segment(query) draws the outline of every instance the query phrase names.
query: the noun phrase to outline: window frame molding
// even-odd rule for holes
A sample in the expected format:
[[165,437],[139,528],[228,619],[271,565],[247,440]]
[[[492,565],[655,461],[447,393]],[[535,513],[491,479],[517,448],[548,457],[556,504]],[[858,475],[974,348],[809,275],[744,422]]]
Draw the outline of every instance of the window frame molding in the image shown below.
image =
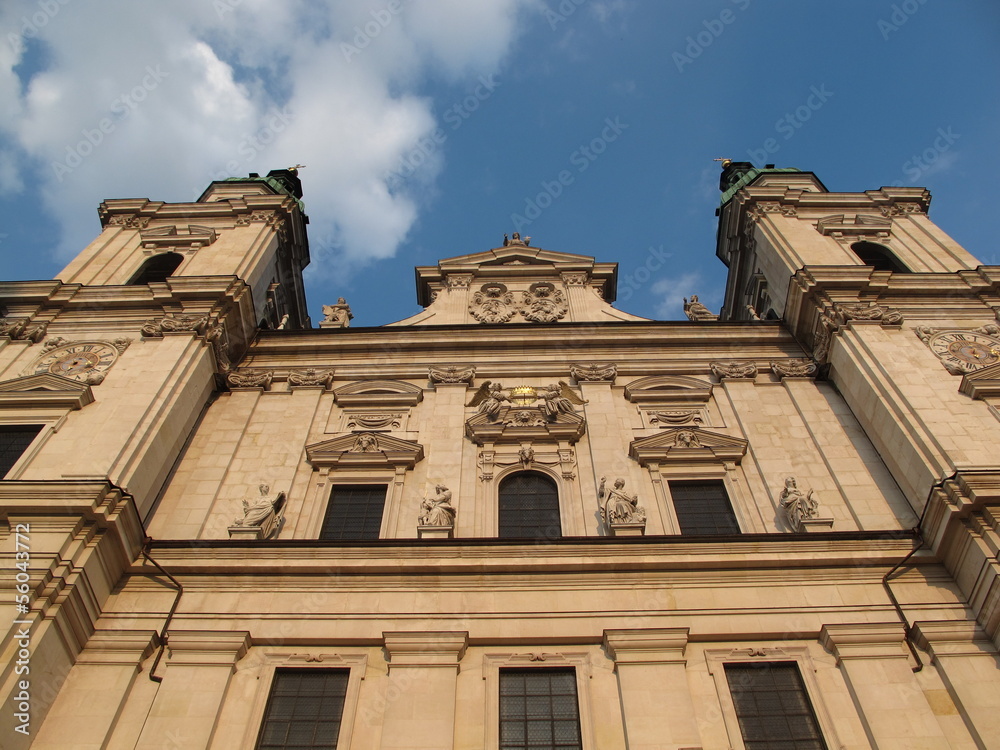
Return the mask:
[[348,682],[337,745],[338,750],[350,750],[354,726],[360,702],[361,683],[365,679],[367,667],[367,654],[341,654],[335,651],[321,651],[306,653],[297,652],[263,653],[256,660],[249,654],[247,659],[256,662],[236,669],[258,669],[256,692],[253,697],[241,748],[257,748],[267,704],[273,687],[275,672],[279,669],[349,669]]
[[828,750],[834,750],[843,746],[836,733],[834,721],[822,697],[822,693],[815,676],[816,668],[807,646],[752,646],[732,649],[706,649],[704,653],[709,674],[714,681],[721,711],[731,750],[746,750],[731,691],[724,667],[725,663],[753,663],[794,662],[802,679],[804,688]]
[[500,692],[500,669],[505,668],[525,669],[536,668],[573,668],[576,680],[581,742],[583,750],[598,750],[594,728],[590,683],[593,675],[590,652],[584,651],[554,653],[544,652],[523,652],[487,653],[483,654],[482,679],[486,684],[484,749],[489,750],[499,750]]

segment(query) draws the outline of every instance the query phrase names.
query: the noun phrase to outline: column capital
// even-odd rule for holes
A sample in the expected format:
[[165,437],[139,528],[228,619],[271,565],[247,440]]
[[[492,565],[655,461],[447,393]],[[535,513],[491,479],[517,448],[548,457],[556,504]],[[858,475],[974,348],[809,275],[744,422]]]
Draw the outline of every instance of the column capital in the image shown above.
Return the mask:
[[169,656],[169,664],[189,666],[232,666],[246,654],[251,644],[250,632],[246,631],[221,631],[181,630],[169,632],[167,640]]
[[615,660],[616,664],[685,663],[684,653],[688,640],[689,628],[678,628],[634,629],[613,629],[604,631],[604,645],[611,657]]
[[383,633],[384,645],[389,657],[389,669],[404,667],[450,667],[456,669],[466,650],[468,642],[468,631],[389,631]]
[[905,636],[905,626],[900,622],[883,622],[881,623],[861,623],[824,625],[820,634],[820,642],[840,660],[851,659],[882,658],[908,658],[904,650]]
[[997,654],[997,648],[977,622],[969,620],[959,621],[925,621],[915,622],[913,626],[914,639],[919,646],[930,651],[936,659],[948,656],[976,656],[986,654]]

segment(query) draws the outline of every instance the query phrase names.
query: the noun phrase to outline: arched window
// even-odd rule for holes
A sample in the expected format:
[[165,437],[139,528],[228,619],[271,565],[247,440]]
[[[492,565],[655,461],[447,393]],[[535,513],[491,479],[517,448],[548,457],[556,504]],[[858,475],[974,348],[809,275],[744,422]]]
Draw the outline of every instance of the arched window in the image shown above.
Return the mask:
[[561,537],[558,491],[554,481],[542,473],[531,471],[524,471],[507,476],[499,484],[499,538],[524,538],[542,541]]
[[888,271],[896,273],[910,273],[909,269],[904,266],[890,249],[882,245],[867,241],[860,241],[852,244],[851,248],[865,266],[873,266],[876,271]]
[[183,260],[183,256],[177,253],[165,252],[153,256],[146,260],[139,270],[127,284],[132,285],[142,285],[154,282],[162,282],[176,270]]

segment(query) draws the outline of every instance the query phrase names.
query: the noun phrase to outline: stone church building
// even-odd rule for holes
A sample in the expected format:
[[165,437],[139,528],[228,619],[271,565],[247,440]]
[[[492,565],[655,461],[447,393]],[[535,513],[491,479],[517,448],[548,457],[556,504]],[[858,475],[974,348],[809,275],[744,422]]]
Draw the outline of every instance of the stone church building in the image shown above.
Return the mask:
[[1000,267],[983,265],[930,220],[928,190],[893,187],[835,194],[811,172],[724,162],[716,255],[729,268],[724,307],[716,314],[692,296],[683,321],[649,321],[616,308],[616,262],[533,245],[517,236],[415,269],[420,314],[380,328],[352,326],[349,300],[328,304],[317,327],[307,314],[301,277],[310,254],[296,170],[214,182],[195,203],[110,199],[100,205],[101,234],[51,281],[0,282],[0,541],[3,563],[0,746],[9,750],[157,750],[319,748],[403,750],[1000,749]]

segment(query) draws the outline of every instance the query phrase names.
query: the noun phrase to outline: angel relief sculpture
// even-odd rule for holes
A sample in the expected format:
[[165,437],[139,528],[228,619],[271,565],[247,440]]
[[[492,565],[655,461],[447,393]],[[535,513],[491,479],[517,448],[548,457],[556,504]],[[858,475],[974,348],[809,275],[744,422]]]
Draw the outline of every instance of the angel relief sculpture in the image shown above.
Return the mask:
[[575,413],[574,404],[586,404],[563,380],[558,383],[545,386],[541,389],[541,396],[543,400],[542,409],[547,418],[551,420],[556,418],[559,413]]
[[510,404],[509,392],[505,391],[499,382],[485,381],[467,405],[471,407],[478,407],[478,413],[485,414],[489,420],[493,421],[497,419],[501,408],[505,403]]

